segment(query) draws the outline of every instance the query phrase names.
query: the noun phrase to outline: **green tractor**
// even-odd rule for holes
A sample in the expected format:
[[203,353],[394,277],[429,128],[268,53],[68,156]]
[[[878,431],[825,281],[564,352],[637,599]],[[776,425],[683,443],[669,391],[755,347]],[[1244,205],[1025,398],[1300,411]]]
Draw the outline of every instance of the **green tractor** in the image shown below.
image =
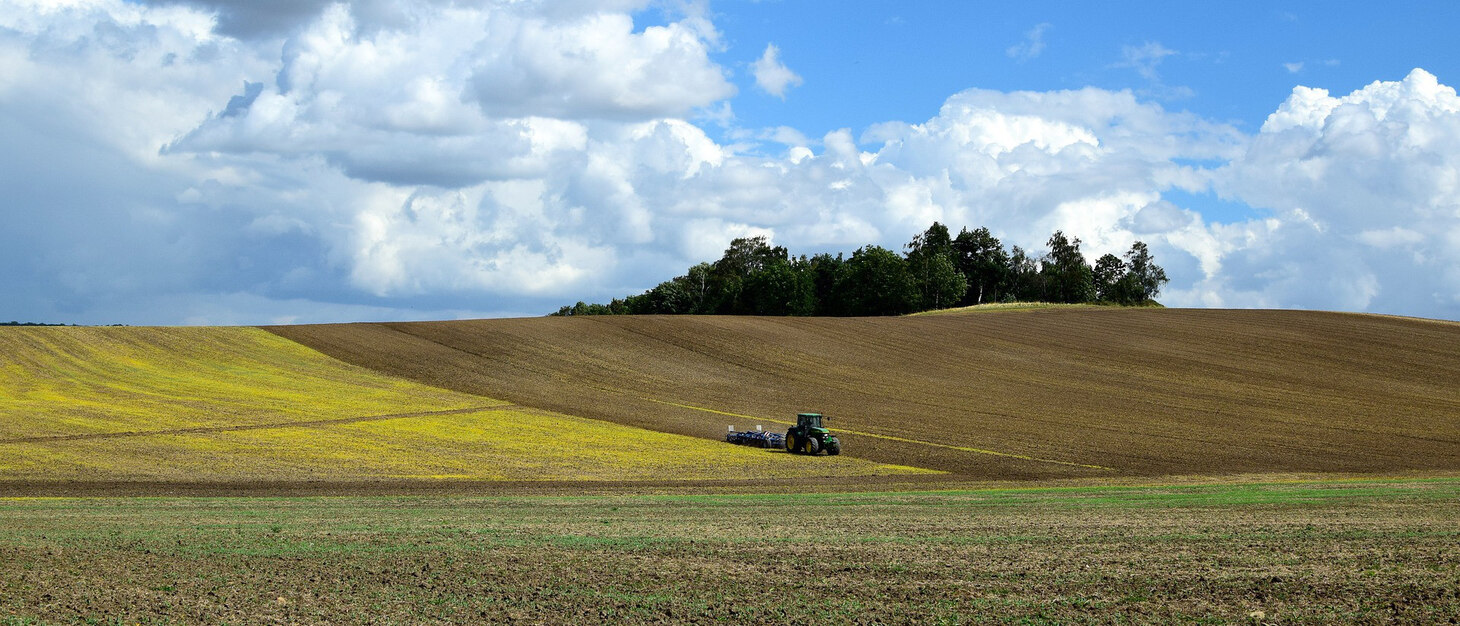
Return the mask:
[[797,417],[797,425],[789,429],[785,437],[785,447],[788,452],[815,455],[823,450],[829,455],[838,455],[842,449],[839,439],[822,426],[823,415],[815,413],[800,413]]

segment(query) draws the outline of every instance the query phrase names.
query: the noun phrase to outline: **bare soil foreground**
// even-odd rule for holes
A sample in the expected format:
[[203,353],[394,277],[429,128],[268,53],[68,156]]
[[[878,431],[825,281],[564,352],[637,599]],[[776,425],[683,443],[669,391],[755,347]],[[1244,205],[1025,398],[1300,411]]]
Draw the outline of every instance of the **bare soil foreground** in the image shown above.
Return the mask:
[[822,411],[845,442],[845,454],[880,462],[950,471],[949,480],[1021,479],[1284,472],[1460,471],[1460,324],[1403,318],[1316,312],[1081,308],[893,318],[595,317],[273,327],[268,330],[350,363],[433,385],[563,413],[674,433],[718,439],[729,425],[780,427],[798,411]]
[[645,496],[0,499],[0,624],[63,623],[548,623],[826,623],[830,624],[1045,623],[1453,623],[1460,614],[1460,479],[1407,480],[842,494]]

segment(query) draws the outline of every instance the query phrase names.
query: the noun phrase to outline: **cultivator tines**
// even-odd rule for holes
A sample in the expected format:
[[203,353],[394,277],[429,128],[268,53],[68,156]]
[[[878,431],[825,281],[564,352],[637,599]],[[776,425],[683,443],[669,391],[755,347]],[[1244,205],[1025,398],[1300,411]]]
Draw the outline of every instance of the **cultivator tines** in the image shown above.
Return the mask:
[[736,431],[734,426],[730,426],[725,439],[729,443],[765,448],[780,448],[784,446],[784,434],[763,431],[762,426],[758,425],[755,431]]

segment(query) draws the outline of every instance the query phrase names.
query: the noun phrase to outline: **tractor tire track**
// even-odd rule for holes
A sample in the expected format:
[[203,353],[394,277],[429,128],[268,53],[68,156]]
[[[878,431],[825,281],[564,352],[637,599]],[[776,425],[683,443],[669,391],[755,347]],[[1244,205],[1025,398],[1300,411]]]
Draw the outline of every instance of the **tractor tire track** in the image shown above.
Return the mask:
[[396,419],[467,414],[479,412],[523,408],[515,404],[504,404],[437,411],[426,411],[340,418],[228,426],[163,429],[158,430],[35,436],[6,439],[0,439],[0,444],[44,443],[83,440],[111,439],[167,435],[201,434],[287,428],[307,428]]

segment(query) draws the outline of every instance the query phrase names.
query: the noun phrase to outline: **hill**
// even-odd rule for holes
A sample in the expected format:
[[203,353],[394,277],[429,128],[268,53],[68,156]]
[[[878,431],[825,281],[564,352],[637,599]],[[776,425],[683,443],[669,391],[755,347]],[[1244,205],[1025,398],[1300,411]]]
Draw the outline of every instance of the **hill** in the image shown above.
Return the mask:
[[1297,311],[1049,308],[991,314],[872,318],[782,318],[694,316],[617,316],[272,327],[270,331],[355,365],[439,387],[640,428],[717,439],[728,424],[785,423],[798,411],[822,411],[845,440],[846,454],[890,464],[935,468],[968,477],[1005,479],[1273,472],[1460,471],[1460,324],[1379,316]]
[[327,481],[438,481],[446,479],[489,481],[714,479],[729,475],[766,479],[803,475],[856,476],[926,473],[910,468],[891,468],[845,456],[831,462],[762,451],[539,410],[481,396],[431,387],[343,363],[290,341],[254,328],[16,328],[0,328],[0,481],[12,483],[150,481],[220,483]]

